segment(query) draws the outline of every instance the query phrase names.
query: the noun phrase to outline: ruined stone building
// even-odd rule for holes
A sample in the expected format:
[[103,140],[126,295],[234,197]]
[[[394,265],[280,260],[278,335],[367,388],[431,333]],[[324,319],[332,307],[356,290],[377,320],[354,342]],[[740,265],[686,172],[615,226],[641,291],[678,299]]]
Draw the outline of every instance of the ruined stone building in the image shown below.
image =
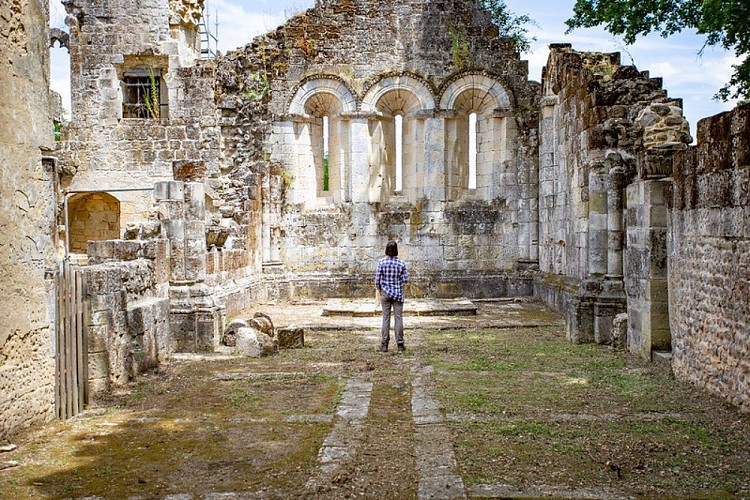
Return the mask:
[[52,141],[54,98],[48,98],[48,31],[45,0],[13,0],[10,17],[2,16],[0,90],[3,120],[16,125],[0,129],[2,168],[0,226],[6,237],[1,245],[0,311],[7,320],[0,329],[0,434],[54,416],[60,305],[59,260],[74,264],[79,274],[83,329],[88,337],[84,375],[95,392],[126,381],[174,352],[213,350],[226,320],[251,305],[268,300],[371,296],[374,266],[388,239],[397,239],[412,276],[408,296],[487,298],[535,295],[565,316],[570,341],[625,345],[630,352],[648,359],[654,351],[671,351],[674,373],[746,410],[750,409],[750,122],[748,105],[700,122],[694,147],[678,98],[670,97],[659,79],[620,63],[619,54],[582,53],[565,44],[553,45],[540,85],[532,80],[512,41],[502,38],[476,0],[318,0],[316,6],[234,52],[204,60],[201,48],[201,0],[67,0],[73,117],[57,144]]

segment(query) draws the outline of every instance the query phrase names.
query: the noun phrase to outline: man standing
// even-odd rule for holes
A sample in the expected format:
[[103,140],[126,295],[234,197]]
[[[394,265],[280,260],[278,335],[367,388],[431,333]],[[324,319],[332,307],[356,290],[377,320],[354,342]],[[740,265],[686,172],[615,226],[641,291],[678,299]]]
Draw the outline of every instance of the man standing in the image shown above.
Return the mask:
[[381,342],[381,352],[387,352],[390,338],[390,328],[391,306],[394,312],[394,331],[399,353],[405,350],[403,330],[403,307],[404,297],[403,284],[408,282],[408,274],[406,264],[398,258],[398,247],[396,241],[388,241],[385,250],[385,256],[378,263],[375,282],[376,288],[381,293],[382,317]]

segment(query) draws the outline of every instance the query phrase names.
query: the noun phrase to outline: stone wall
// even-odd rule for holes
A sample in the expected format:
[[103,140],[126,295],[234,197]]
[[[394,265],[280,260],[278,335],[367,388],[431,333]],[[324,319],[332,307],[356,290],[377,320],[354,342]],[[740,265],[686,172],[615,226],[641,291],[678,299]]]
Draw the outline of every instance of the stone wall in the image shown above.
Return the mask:
[[54,295],[53,282],[55,266],[54,214],[55,208],[54,161],[43,160],[43,155],[53,147],[53,129],[49,103],[48,5],[46,0],[14,0],[3,3],[0,20],[0,104],[0,195],[0,287],[0,426],[0,440],[21,428],[50,419],[54,414],[54,333],[50,325],[54,323]]
[[[521,61],[510,41],[499,38],[487,15],[474,2],[401,0],[375,5],[370,2],[323,2],[217,62],[217,96],[221,110],[226,159],[232,160],[231,177],[247,179],[247,186],[259,185],[259,190],[247,192],[251,215],[261,213],[262,224],[249,233],[266,271],[278,265],[292,279],[305,281],[327,273],[351,285],[321,289],[322,295],[370,292],[369,279],[388,239],[396,239],[416,276],[423,276],[422,290],[432,290],[440,280],[461,276],[477,282],[490,273],[514,273],[522,261],[536,261],[536,160],[534,96],[537,88],[528,81],[526,61]],[[468,114],[478,113],[477,189],[468,189]],[[394,115],[403,113],[404,141],[403,191],[395,192]],[[322,117],[330,118],[330,191],[322,189]],[[504,285],[454,288],[491,296],[506,294]],[[453,40],[468,48],[462,57],[452,53]]]
[[730,112],[701,120],[698,125],[698,144],[680,155],[675,164],[673,193],[669,216],[669,307],[672,336],[672,365],[675,375],[722,397],[746,411],[750,410],[750,105],[745,104]]
[[[58,154],[61,162],[71,174],[64,179],[63,189],[108,191],[125,188],[149,188],[156,180],[173,180],[173,161],[201,160],[207,163],[210,171],[218,173],[217,161],[219,137],[213,94],[214,69],[211,63],[194,66],[200,55],[195,14],[202,2],[187,0],[101,3],[87,0],[67,1],[72,81],[72,122]],[[125,77],[137,68],[156,71],[160,95],[159,117],[147,115],[136,118],[124,114],[124,102],[129,98]],[[151,195],[145,191],[135,192],[111,192],[122,202],[120,234],[126,225],[144,219],[150,207]]]
[[[572,50],[568,44],[554,45],[544,71],[539,154],[539,266],[544,275],[535,284],[535,293],[566,314],[567,333],[570,340],[609,343],[613,317],[633,301],[640,301],[640,315],[634,312],[629,323],[632,338],[650,335],[650,323],[642,321],[658,306],[659,298],[642,294],[639,287],[650,284],[652,278],[663,279],[666,268],[663,239],[653,255],[651,246],[660,240],[650,238],[657,229],[664,235],[664,206],[652,206],[650,200],[643,209],[644,195],[657,195],[654,188],[627,185],[669,175],[658,171],[657,155],[646,156],[639,166],[638,155],[646,150],[690,143],[687,123],[682,116],[680,100],[669,99],[659,79],[620,63],[619,54],[583,53]],[[640,349],[640,341],[631,343],[632,350]],[[627,203],[629,217],[626,221],[623,208]],[[652,347],[650,342],[644,352],[647,357]],[[658,263],[654,258],[657,253],[663,257]],[[639,244],[645,251],[635,251]]]
[[177,349],[170,334],[169,321],[168,279],[169,275],[168,243],[164,238],[144,241],[115,240],[91,242],[88,247],[89,265],[81,267],[88,291],[88,331],[89,379],[93,393],[105,392],[113,385],[121,385],[131,380],[138,374],[155,367],[164,359]]

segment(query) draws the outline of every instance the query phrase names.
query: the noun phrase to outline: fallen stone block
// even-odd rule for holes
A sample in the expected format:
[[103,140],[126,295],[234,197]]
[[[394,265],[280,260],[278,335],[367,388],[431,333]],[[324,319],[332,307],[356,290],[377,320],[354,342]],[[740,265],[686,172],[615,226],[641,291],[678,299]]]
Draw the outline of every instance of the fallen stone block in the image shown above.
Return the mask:
[[253,328],[240,328],[237,333],[236,342],[236,351],[242,356],[258,358],[272,355],[278,351],[277,345],[271,337]]
[[287,349],[304,347],[304,328],[289,327],[287,328],[280,328],[277,332],[277,337],[278,347],[281,349]]
[[221,343],[227,346],[232,347],[236,346],[236,339],[239,328],[248,328],[249,326],[248,322],[242,319],[237,318],[231,321],[224,331],[222,337]]
[[619,349],[624,348],[627,339],[628,317],[627,313],[620,313],[615,316],[613,320],[611,334],[611,344],[612,348]]

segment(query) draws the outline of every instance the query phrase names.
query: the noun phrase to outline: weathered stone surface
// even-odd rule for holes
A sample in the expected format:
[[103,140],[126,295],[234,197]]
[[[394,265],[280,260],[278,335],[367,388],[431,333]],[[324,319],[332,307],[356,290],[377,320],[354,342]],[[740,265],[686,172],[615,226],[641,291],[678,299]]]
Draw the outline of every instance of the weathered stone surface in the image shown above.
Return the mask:
[[243,319],[237,318],[238,319],[233,319],[225,329],[223,333],[222,344],[231,347],[236,346],[236,342],[237,334],[240,328],[249,328],[248,322]]
[[172,162],[173,178],[178,181],[191,182],[201,182],[205,179],[206,173],[206,165],[204,161],[196,160],[180,160]]
[[281,349],[288,349],[304,347],[304,343],[305,329],[297,327],[287,327],[277,329],[277,337],[278,347]]
[[[64,132],[54,159],[40,159],[39,147],[53,149],[46,84],[27,75],[47,75],[48,22],[12,3],[0,19],[0,101],[0,115],[18,126],[0,129],[0,227],[18,234],[0,254],[0,316],[11,318],[0,330],[0,409],[0,433],[48,417],[51,401],[53,295],[55,228],[67,214],[55,213],[55,199],[68,201],[67,236],[73,253],[90,252],[86,278],[90,293],[92,387],[97,391],[125,381],[158,360],[162,352],[212,350],[220,343],[225,303],[231,314],[264,300],[309,297],[372,297],[374,267],[388,239],[397,239],[412,276],[406,297],[492,297],[536,294],[565,314],[569,339],[627,346],[647,359],[652,349],[674,347],[675,373],[747,408],[747,273],[750,167],[747,107],[706,120],[698,132],[699,146],[693,149],[679,99],[669,98],[659,79],[620,63],[619,54],[581,53],[564,44],[553,45],[541,86],[528,80],[527,65],[474,2],[459,0],[397,0],[375,4],[369,0],[325,0],[277,29],[216,60],[201,61],[197,28],[202,0],[140,0],[136,2],[68,1],[74,123]],[[235,328],[247,352],[268,352],[268,338],[295,345],[304,343],[304,331],[274,332],[272,320],[262,314]],[[132,112],[146,103],[123,102],[131,76],[152,74],[160,94],[158,112]],[[478,121],[476,171],[469,173],[470,115]],[[401,175],[396,176],[396,122],[402,129]],[[627,340],[623,338],[621,310],[628,304]],[[472,51],[451,50],[463,38]],[[323,135],[329,136],[328,157],[323,156]],[[54,179],[67,194],[54,193]]]
[[612,324],[611,337],[612,341],[611,344],[612,348],[619,349],[625,347],[626,343],[628,327],[628,313],[620,313],[615,316]]
[[2,3],[0,18],[0,131],[0,255],[0,393],[0,441],[20,428],[41,423],[53,417],[54,411],[54,343],[52,319],[54,315],[54,277],[56,273],[55,246],[56,240],[50,232],[56,225],[54,180],[56,175],[52,158],[42,159],[54,148],[51,98],[49,90],[49,22],[46,2],[34,3],[14,1]]
[[750,142],[750,105],[745,104],[732,111],[702,120],[698,128],[698,144],[682,155],[675,170],[669,222],[669,309],[672,334],[672,365],[675,376],[709,390],[746,411],[750,411],[750,296],[750,204],[748,179]]
[[239,328],[237,332],[236,341],[236,351],[240,354],[244,356],[257,358],[271,355],[278,351],[278,346],[271,337],[254,328]]
[[250,326],[256,328],[269,336],[274,337],[275,328],[272,320],[269,315],[262,312],[255,312],[252,318],[249,322]]

